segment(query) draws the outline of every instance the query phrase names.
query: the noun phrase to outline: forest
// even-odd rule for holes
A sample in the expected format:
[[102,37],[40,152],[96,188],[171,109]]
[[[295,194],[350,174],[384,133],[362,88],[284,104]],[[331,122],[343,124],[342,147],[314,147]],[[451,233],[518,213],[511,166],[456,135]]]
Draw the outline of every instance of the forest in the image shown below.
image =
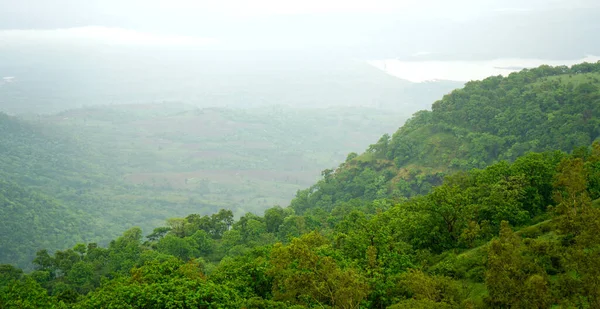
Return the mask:
[[[273,206],[260,215],[252,212],[236,215],[228,206],[209,214],[195,212],[172,217],[151,231],[133,226],[105,245],[81,241],[83,234],[97,231],[84,223],[87,211],[103,204],[82,205],[77,213],[62,203],[66,183],[71,181],[74,195],[95,195],[100,203],[103,199],[102,190],[125,191],[132,185],[109,182],[116,166],[103,166],[90,159],[100,154],[88,154],[89,160],[80,160],[83,150],[64,140],[37,138],[29,125],[2,115],[2,131],[20,135],[3,149],[4,180],[0,192],[3,213],[35,223],[36,230],[7,225],[2,232],[22,231],[18,239],[1,239],[15,246],[39,246],[28,241],[38,233],[62,235],[77,244],[69,248],[36,250],[29,268],[6,264],[0,266],[0,307],[9,308],[600,308],[600,63],[585,63],[568,67],[542,67],[471,82],[434,102],[430,111],[419,111],[392,135],[385,134],[362,154],[352,153],[335,169],[323,169],[321,179],[307,189],[299,190],[288,207]],[[78,168],[102,171],[75,178]],[[53,171],[45,173],[42,162],[53,162]],[[51,187],[41,187],[40,177],[51,179]],[[51,156],[59,148],[73,156]],[[10,153],[30,153],[30,157],[18,158]]]
[[0,209],[1,217],[9,223],[0,226],[3,241],[0,252],[0,263],[12,263],[29,270],[36,251],[43,247],[52,251],[83,242],[96,242],[104,245],[129,227],[136,226],[149,230],[161,225],[166,218],[194,213],[206,215],[227,207],[238,218],[247,212],[260,213],[274,205],[287,205],[297,190],[308,187],[318,179],[321,169],[343,162],[346,154],[340,150],[362,149],[384,132],[397,128],[397,123],[409,117],[408,111],[393,113],[368,107],[319,109],[279,107],[250,109],[202,108],[181,104],[139,104],[90,107],[63,111],[57,114],[13,117],[0,113],[0,159],[2,179],[7,183],[5,190],[19,192],[20,198],[10,197],[13,207]]

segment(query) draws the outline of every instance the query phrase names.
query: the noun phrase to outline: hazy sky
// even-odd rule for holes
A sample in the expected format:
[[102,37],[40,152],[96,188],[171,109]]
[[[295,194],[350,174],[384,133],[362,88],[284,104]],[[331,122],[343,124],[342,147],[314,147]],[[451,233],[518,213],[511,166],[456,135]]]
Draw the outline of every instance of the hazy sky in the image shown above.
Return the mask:
[[[274,0],[10,0],[0,0],[0,29],[17,29],[29,31],[0,31],[0,46],[18,38],[33,39],[63,39],[76,41],[91,38],[121,43],[188,44],[217,45],[226,49],[265,48],[270,49],[327,48],[351,50],[358,54],[414,55],[420,53],[438,52],[442,49],[464,54],[467,50],[479,55],[485,51],[476,45],[482,44],[488,49],[510,51],[520,46],[534,50],[531,54],[542,57],[550,45],[531,40],[539,38],[561,46],[556,50],[565,49],[564,45],[581,45],[572,38],[572,32],[587,32],[597,30],[597,16],[581,16],[589,13],[590,8],[600,9],[600,1],[594,0],[374,0],[367,1],[347,0],[308,0],[296,1]],[[578,56],[592,51],[596,48],[582,47]]]
[[[384,76],[367,65],[367,61],[387,59],[385,70],[408,81],[421,81],[434,79],[467,80],[507,71],[496,66],[527,66],[540,63],[571,63],[588,55],[600,55],[600,42],[595,36],[600,30],[600,0],[302,0],[298,1],[266,0],[0,0],[0,77],[16,77],[5,83],[4,90],[22,91],[6,96],[16,100],[16,106],[28,103],[38,106],[97,104],[170,100],[207,104],[237,104],[240,96],[244,97],[244,104],[263,104],[263,95],[278,91],[283,97],[268,102],[280,103],[290,98],[302,100],[302,104],[314,104],[313,98],[342,98],[331,93],[329,82],[355,88],[354,82]],[[507,58],[518,59],[509,63],[493,61]]]
[[[410,0],[371,0],[367,1],[347,0],[308,0],[296,1],[274,0],[98,0],[0,0],[0,29],[41,29],[66,28],[84,26],[102,26],[159,30],[204,33],[208,34],[218,29],[197,29],[201,26],[244,20],[262,20],[284,15],[361,13],[362,14],[393,14],[404,19],[425,20],[442,17],[450,19],[467,19],[490,11],[507,10],[541,10],[561,8],[575,8],[600,7],[600,2],[593,0]],[[281,24],[285,24],[285,20],[279,20]]]

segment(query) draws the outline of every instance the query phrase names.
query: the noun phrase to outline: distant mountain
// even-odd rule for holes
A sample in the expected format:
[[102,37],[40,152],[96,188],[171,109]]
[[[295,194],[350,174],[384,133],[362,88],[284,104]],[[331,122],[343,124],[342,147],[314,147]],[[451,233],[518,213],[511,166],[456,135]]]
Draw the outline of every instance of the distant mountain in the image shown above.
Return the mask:
[[447,82],[415,84],[392,77],[362,61],[352,60],[308,52],[252,52],[202,51],[171,48],[131,47],[50,46],[44,49],[42,45],[15,49],[0,48],[0,77],[12,77],[11,82],[0,84],[0,111],[11,113],[51,113],[73,108],[98,105],[175,102],[202,107],[229,107],[233,108],[278,105],[300,107],[363,106],[415,110],[422,109],[434,99],[461,85],[457,82]]

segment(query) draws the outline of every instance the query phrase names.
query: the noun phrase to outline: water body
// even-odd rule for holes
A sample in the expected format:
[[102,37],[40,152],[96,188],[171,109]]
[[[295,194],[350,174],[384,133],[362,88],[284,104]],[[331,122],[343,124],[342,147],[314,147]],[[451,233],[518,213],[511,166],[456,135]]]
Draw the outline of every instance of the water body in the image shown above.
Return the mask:
[[567,65],[568,66],[575,64],[586,62],[595,62],[600,61],[600,56],[590,55],[580,59],[561,60],[526,59],[514,58],[474,61],[402,61],[395,59],[373,60],[367,62],[391,75],[416,83],[439,80],[460,81],[464,82],[472,80],[480,80],[490,76],[502,75],[506,76],[511,73],[527,68],[533,68],[545,64],[553,66]]

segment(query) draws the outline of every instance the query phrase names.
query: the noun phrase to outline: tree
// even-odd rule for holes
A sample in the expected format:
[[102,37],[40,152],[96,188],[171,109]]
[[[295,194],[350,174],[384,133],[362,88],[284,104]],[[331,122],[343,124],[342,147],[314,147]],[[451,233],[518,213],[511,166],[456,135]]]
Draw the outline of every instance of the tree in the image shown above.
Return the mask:
[[169,232],[171,231],[171,227],[157,227],[159,228],[155,228],[152,233],[146,236],[150,241],[157,241],[163,237]]
[[190,263],[184,264],[179,260],[172,258],[165,261],[151,261],[140,267],[131,270],[132,277],[123,277],[114,279],[107,282],[99,289],[87,295],[73,307],[82,309],[87,308],[181,308],[185,309],[200,308],[240,308],[241,301],[236,292],[227,286],[219,285],[205,280],[195,265]]
[[518,236],[514,234],[507,222],[502,221],[499,238],[492,241],[489,246],[488,253],[486,276],[485,281],[489,295],[485,300],[491,307],[522,308],[546,308],[551,304],[551,300],[548,280],[545,273],[538,267],[526,261],[523,254],[526,249],[522,244]]
[[265,210],[264,217],[266,225],[267,232],[273,233],[277,233],[286,216],[284,209],[279,206],[276,206]]
[[167,224],[169,228],[169,232],[178,237],[185,237],[186,235],[185,227],[186,223],[186,219],[182,218],[170,218],[167,220]]
[[430,202],[428,211],[439,218],[444,226],[440,229],[445,232],[451,242],[456,243],[468,219],[467,211],[470,200],[463,186],[443,184],[435,189],[428,197]]
[[337,308],[358,308],[360,304],[368,294],[368,286],[360,274],[352,268],[343,269],[337,266],[336,262],[332,257],[318,254],[319,251],[326,250],[326,241],[319,233],[312,232],[294,240],[289,246],[276,245],[271,253],[271,268],[268,273],[274,277],[273,296],[275,300],[284,301],[307,306],[325,304]]
[[10,282],[15,280],[19,280],[21,279],[23,275],[23,271],[22,270],[11,265],[5,264],[0,264],[0,288],[7,285]]
[[205,256],[213,252],[215,246],[215,242],[210,236],[210,235],[203,230],[197,230],[192,236],[186,237],[186,241],[190,242],[190,246],[200,254]]
[[22,280],[15,280],[5,286],[0,288],[0,308],[16,308],[29,309],[50,308],[54,308],[52,298],[48,296],[47,291],[40,286],[37,282],[30,278],[26,278]]
[[85,294],[94,289],[97,283],[100,282],[95,282],[95,278],[94,265],[86,262],[81,261],[74,264],[70,270],[65,276],[68,282],[73,285],[78,292],[82,294]]
[[46,249],[41,249],[43,250],[39,250],[36,254],[36,258],[33,261],[34,266],[35,264],[35,269],[39,270],[43,270],[54,271],[55,263],[55,261],[50,255]]
[[128,273],[129,271],[136,263],[139,259],[142,251],[141,247],[142,231],[139,227],[133,227],[123,233],[123,235],[110,243],[108,253],[108,267],[112,272],[121,273]]
[[461,304],[466,297],[465,292],[459,283],[445,276],[430,276],[418,270],[413,269],[401,275],[398,283],[399,289],[404,290],[404,294],[414,300],[402,302],[393,307],[404,308],[409,304],[414,305],[418,308],[426,304],[430,305],[430,308],[451,308]]
[[211,216],[213,228],[212,232],[215,238],[219,238],[222,237],[223,233],[229,230],[233,224],[234,220],[233,219],[233,212],[230,210],[221,209],[218,213]]
[[179,258],[184,261],[186,261],[197,256],[198,252],[196,248],[192,247],[191,242],[185,239],[178,237],[174,235],[167,235],[158,242],[156,247],[159,252],[168,254]]
[[235,257],[226,257],[221,260],[210,276],[210,280],[217,282],[225,282],[226,285],[238,291],[239,295],[247,299],[255,297],[270,299],[272,294],[273,278],[268,272],[270,265],[266,257],[270,253],[270,248],[262,247],[253,250],[243,255]]
[[[588,171],[582,158],[565,158],[559,165],[554,185],[555,189],[556,210],[559,231],[563,238],[563,244],[567,244],[562,251],[562,264],[571,272],[563,275],[564,285],[563,290],[568,292],[564,296],[581,307],[600,307],[600,247],[600,209],[593,207],[589,196],[587,179]],[[575,278],[568,278],[572,274],[576,274]]]

